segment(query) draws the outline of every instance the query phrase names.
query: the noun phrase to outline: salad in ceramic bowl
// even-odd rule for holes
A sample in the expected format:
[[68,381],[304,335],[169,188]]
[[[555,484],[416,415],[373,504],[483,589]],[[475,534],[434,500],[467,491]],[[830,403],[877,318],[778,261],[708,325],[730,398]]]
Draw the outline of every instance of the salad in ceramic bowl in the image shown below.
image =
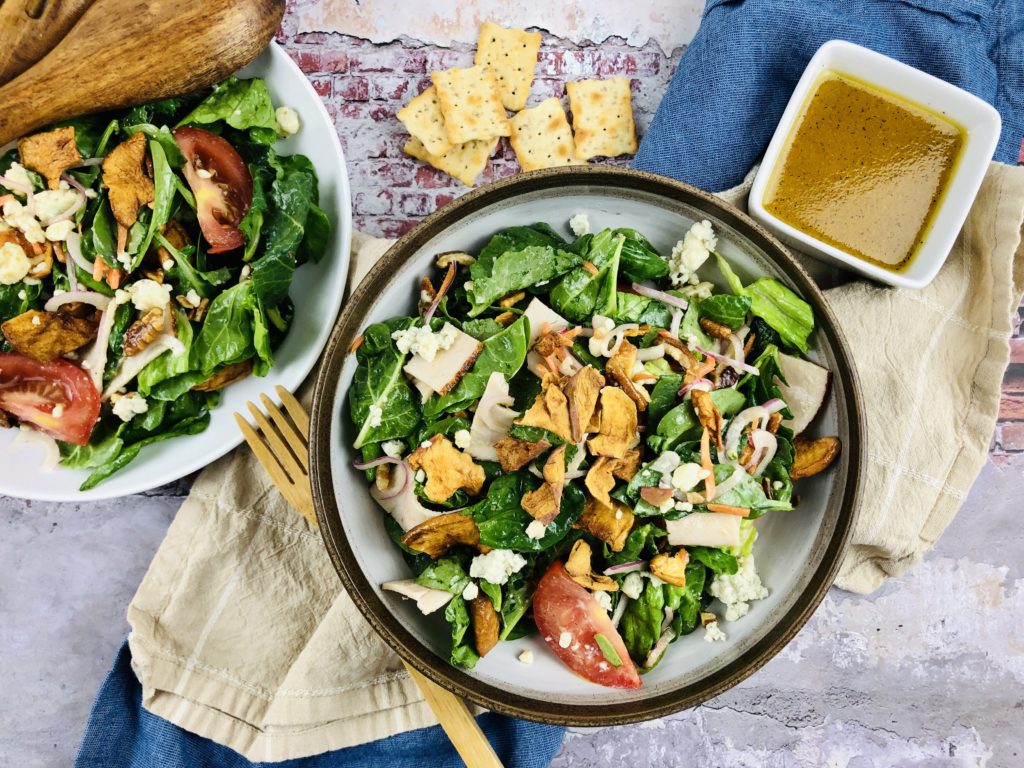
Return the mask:
[[0,150],[0,426],[21,429],[20,440],[43,443],[48,463],[86,472],[80,490],[88,491],[130,465],[146,445],[205,431],[224,388],[250,375],[265,376],[275,363],[275,351],[289,333],[296,307],[288,293],[295,271],[322,259],[332,235],[328,214],[320,207],[318,173],[305,155],[278,153],[278,140],[299,132],[300,120],[292,107],[274,105],[265,80],[233,77],[210,89],[118,112],[79,118],[25,137]]
[[[840,438],[803,434],[827,398],[830,372],[805,357],[816,322],[812,307],[784,283],[767,275],[745,284],[717,249],[718,235],[709,220],[695,221],[666,254],[658,251],[640,230],[625,225],[592,231],[583,212],[568,221],[574,237],[564,237],[549,224],[516,224],[491,233],[479,250],[434,253],[434,269],[417,286],[418,312],[373,323],[353,342],[356,365],[346,397],[358,469],[365,474],[386,530],[408,564],[409,574],[380,587],[448,625],[451,664],[470,669],[502,642],[534,636],[576,675],[602,686],[637,689],[678,641],[725,641],[724,623],[739,621],[753,603],[769,594],[757,573],[757,518],[797,513],[800,480],[826,470],[840,454]],[[519,664],[532,664],[534,650],[517,650]]]

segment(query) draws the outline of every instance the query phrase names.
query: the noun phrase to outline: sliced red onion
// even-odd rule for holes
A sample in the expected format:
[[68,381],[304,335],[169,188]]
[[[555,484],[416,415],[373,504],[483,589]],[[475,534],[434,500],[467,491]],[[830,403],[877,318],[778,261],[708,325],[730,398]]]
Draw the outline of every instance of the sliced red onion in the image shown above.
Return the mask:
[[769,414],[781,411],[787,407],[784,401],[778,398],[772,398],[761,405]]
[[401,471],[401,480],[396,483],[393,479],[388,490],[382,491],[375,486],[371,489],[371,493],[377,500],[387,500],[397,497],[405,491],[408,485],[408,481],[411,473],[408,466],[403,459],[388,456],[384,456],[368,462],[354,461],[353,466],[360,471],[387,464],[391,464]]
[[643,667],[649,669],[653,667],[657,664],[672,640],[673,635],[671,629],[667,629],[662,634],[657,642],[652,648],[644,662]]
[[105,158],[106,157],[95,157],[86,159],[75,165],[70,167],[72,169],[90,167],[102,164]]
[[720,353],[714,353],[706,350],[699,346],[695,345],[694,348],[699,352],[707,357],[718,360],[740,371],[754,375],[759,375],[759,370],[758,368]]
[[670,607],[666,607],[664,611],[664,618],[663,622],[661,626],[661,631],[663,632],[667,631],[670,627],[674,616],[674,609]]
[[714,388],[713,382],[705,378],[700,378],[688,384],[683,385],[680,389],[678,393],[679,396],[684,396],[689,392],[695,389],[709,392],[713,390]]
[[717,498],[722,496],[738,484],[746,473],[745,469],[737,464],[731,464],[733,471],[730,476],[716,486],[714,497]]
[[653,288],[634,282],[630,286],[636,293],[642,296],[660,301],[670,306],[678,308],[685,311],[689,306],[687,301],[683,299]]
[[734,461],[738,451],[743,432],[746,427],[756,421],[766,423],[767,419],[770,414],[763,406],[752,406],[743,410],[732,419],[726,433],[724,452],[719,452],[719,462],[724,463],[728,462],[728,457],[732,456]]
[[186,347],[170,332],[165,330],[153,341],[136,355],[122,359],[117,373],[102,394],[102,399],[106,400],[135,378],[148,364],[165,352],[169,351],[176,356],[184,353]]
[[630,573],[642,570],[645,565],[645,561],[641,560],[615,565],[605,569],[603,573],[608,576],[619,575]]
[[630,598],[624,594],[621,594],[619,600],[611,617],[612,624],[616,627],[618,626],[630,600]]
[[778,442],[775,435],[766,430],[759,429],[753,431],[750,436],[750,440],[755,450],[755,456],[761,453],[760,457],[752,474],[755,478],[760,475],[775,456],[777,450]]
[[678,308],[672,308],[672,316],[669,331],[674,337],[678,338],[681,322],[684,314],[682,310]]
[[91,276],[95,268],[95,263],[87,260],[83,255],[81,249],[81,234],[73,230],[68,236],[66,240],[67,251],[71,259],[77,266]]
[[97,337],[82,363],[82,367],[90,377],[98,392],[102,392],[102,380],[106,364],[109,340],[116,313],[116,306],[112,307],[108,305],[108,309],[102,312],[98,326]]
[[89,304],[96,307],[102,311],[107,308],[111,300],[110,298],[96,292],[90,291],[79,291],[73,290],[52,297],[45,303],[44,308],[47,312],[54,312],[60,306],[67,303],[78,302]]
[[427,311],[424,315],[424,325],[428,326],[440,302],[451,286],[454,280],[458,264],[453,260],[449,264],[447,272],[433,300]]
[[0,185],[4,186],[12,191],[31,196],[34,193],[32,187],[11,179],[5,175],[0,175]]

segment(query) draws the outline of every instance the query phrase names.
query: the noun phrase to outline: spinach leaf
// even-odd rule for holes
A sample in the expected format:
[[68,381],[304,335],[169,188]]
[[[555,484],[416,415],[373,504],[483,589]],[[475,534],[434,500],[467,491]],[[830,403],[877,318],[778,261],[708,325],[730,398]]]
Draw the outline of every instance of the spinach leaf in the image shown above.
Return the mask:
[[763,277],[745,287],[722,256],[716,254],[717,262],[720,270],[734,293],[748,297],[751,302],[751,313],[765,320],[780,336],[784,343],[805,353],[808,349],[808,339],[814,328],[815,322],[811,306],[790,289],[774,278]]
[[657,539],[667,535],[666,531],[653,523],[645,523],[635,527],[628,536],[622,550],[618,552],[611,552],[606,544],[604,550],[605,560],[608,566],[633,562],[640,559],[645,559],[644,555],[651,556],[657,553]]
[[116,374],[123,356],[123,335],[131,323],[135,313],[131,302],[124,304],[119,304],[114,311],[115,312],[108,341],[108,353],[103,378],[103,382],[109,382]]
[[745,322],[747,314],[750,310],[751,302],[748,297],[739,295],[718,294],[703,300],[698,304],[699,314],[713,321],[727,326],[733,330],[737,330]]
[[275,170],[264,164],[248,163],[253,182],[253,197],[248,211],[239,224],[239,228],[245,239],[245,246],[243,252],[243,261],[249,262],[255,254],[260,241],[263,224],[268,208],[268,204],[264,190],[269,188],[276,177]]
[[91,238],[87,236],[82,240],[91,239],[91,250],[98,257],[109,267],[118,268],[122,266],[118,261],[116,255],[116,226],[107,196],[103,196],[102,200],[95,213],[90,231]]
[[565,441],[558,435],[542,427],[521,425],[512,423],[507,433],[511,437],[530,442],[538,442],[542,440],[546,440],[553,446],[557,446],[562,445]]
[[616,301],[616,308],[612,317],[619,323],[631,323],[648,324],[656,327],[667,328],[671,325],[672,315],[672,308],[660,301],[635,294],[618,291]]
[[453,665],[468,668],[474,667],[480,657],[469,644],[469,640],[473,637],[466,638],[466,633],[470,626],[470,619],[465,600],[460,595],[456,595],[449,603],[445,611],[445,618],[452,627],[452,648],[450,661]]
[[[534,584],[530,576],[533,569],[528,565],[516,573],[511,575],[503,590],[502,599],[498,608],[501,618],[501,631],[499,639],[504,640],[509,639],[530,607],[534,589]],[[484,579],[480,581],[481,588],[488,583]]]
[[156,233],[156,242],[170,254],[176,266],[169,272],[170,277],[179,283],[182,291],[186,292],[190,289],[194,289],[201,297],[212,298],[217,292],[216,287],[225,284],[231,277],[231,272],[225,267],[212,271],[204,272],[193,267],[188,257],[194,250],[194,246],[187,246],[183,252],[175,248],[162,234]]
[[182,167],[186,164],[186,160],[171,132],[166,126],[158,127],[150,123],[139,123],[125,128],[125,132],[129,136],[140,132],[149,138],[151,143],[158,143],[163,151],[168,164],[175,169]]
[[715,503],[750,508],[750,519],[754,519],[771,510],[792,510],[792,505],[786,501],[775,499],[768,499],[758,480],[752,477],[741,468],[737,469],[732,465],[725,465],[715,464],[714,469],[716,483],[720,484],[732,476],[734,471],[741,473],[739,482],[724,493],[715,497]]
[[664,619],[665,597],[662,587],[656,586],[649,580],[645,580],[644,590],[639,597],[628,604],[620,620],[619,630],[629,655],[641,667],[661,634],[661,626]]
[[178,126],[187,124],[206,125],[224,121],[230,126],[237,129],[262,128],[277,131],[274,110],[269,92],[264,81],[259,78],[245,80],[232,76],[215,86],[210,94],[184,118],[179,121]]
[[431,438],[436,435],[441,435],[452,438],[457,431],[470,429],[470,421],[462,417],[449,417],[421,426],[410,440],[410,444],[414,447]]
[[572,322],[581,323],[589,321],[594,313],[613,315],[616,310],[616,288],[621,250],[625,238],[614,236],[613,230],[604,230],[589,240],[588,261],[597,270],[595,274],[583,266],[577,267],[564,276],[553,288],[550,295],[551,306],[558,312]]
[[135,252],[129,272],[137,269],[145,256],[154,237],[170,218],[176,190],[176,176],[169,165],[162,143],[150,139],[149,146],[153,168],[154,190],[154,199],[152,205],[152,214],[149,220],[144,239]]
[[761,356],[769,345],[773,345],[778,346],[781,342],[780,335],[760,317],[754,317],[751,322],[750,327],[750,333],[755,337],[750,352],[747,356],[748,359],[756,359]]
[[505,327],[490,318],[480,318],[482,319],[467,320],[462,325],[462,330],[469,335],[479,340],[483,341],[500,332]]
[[723,549],[701,546],[691,546],[686,548],[691,557],[716,573],[735,574],[738,570],[738,561],[736,557]]
[[621,270],[627,279],[634,282],[642,282],[646,280],[657,280],[668,275],[669,269],[666,260],[659,254],[645,237],[634,229],[628,228],[615,229],[615,234],[624,236],[624,241],[621,256]]
[[326,251],[331,229],[330,222],[325,211],[315,202],[311,202],[305,224],[305,230],[296,255],[296,260],[300,265],[310,261],[317,263],[322,259]]
[[530,331],[528,318],[524,316],[483,343],[483,349],[470,371],[463,376],[452,392],[444,396],[433,395],[423,406],[424,419],[435,420],[440,414],[466,407],[482,396],[491,373],[499,372],[507,379],[511,379],[525,362]]
[[495,610],[500,613],[502,602],[502,587],[492,583],[484,579],[479,579],[479,589],[490,599]]
[[497,477],[490,485],[485,499],[470,508],[469,512],[477,522],[480,533],[480,542],[488,546],[524,552],[536,552],[550,548],[563,538],[582,513],[585,502],[585,495],[576,485],[567,484],[564,490],[560,510],[541,539],[535,540],[528,537],[525,529],[534,520],[521,506],[522,496],[533,490],[539,483],[527,472],[516,472]]
[[[759,375],[746,374],[737,384],[736,388],[746,393],[749,405],[762,404],[770,399],[783,398],[777,383],[776,377],[786,383],[778,361],[778,348],[773,345],[768,345],[761,354],[753,363],[758,369]],[[787,406],[781,412],[784,418],[792,418],[792,413]]]
[[[691,402],[687,399],[669,411],[661,418],[656,431],[648,440],[649,444],[657,452],[671,449],[681,443],[700,438],[700,426]],[[710,397],[724,418],[728,418],[740,411],[746,404],[746,397],[735,388],[724,388],[711,391]]]
[[657,426],[664,415],[676,405],[679,399],[678,392],[682,382],[682,375],[672,373],[663,375],[657,381],[651,391],[647,414],[647,425],[649,430],[656,430]]
[[469,584],[470,580],[463,567],[456,558],[446,557],[433,562],[418,575],[416,582],[422,586],[449,592],[454,595],[460,595],[465,588]]
[[172,125],[181,117],[203,100],[209,94],[209,89],[202,89],[182,96],[168,98],[130,108],[124,117],[124,125],[134,125],[140,123],[151,123],[157,125]]
[[574,254],[548,246],[531,245],[517,250],[507,251],[492,258],[485,258],[483,254],[470,268],[472,286],[466,288],[467,297],[471,304],[469,317],[476,317],[500,298],[530,286],[556,278],[573,268],[580,261]]
[[40,296],[42,291],[42,284],[15,283],[10,285],[0,284],[0,323],[34,308],[41,308]]
[[694,303],[690,303],[688,308],[685,312],[680,325],[679,334],[679,338],[691,343],[693,342],[705,349],[711,349],[716,341],[706,334],[699,324],[699,311]]
[[685,587],[678,587],[668,584],[664,585],[666,605],[671,606],[675,612],[671,626],[676,637],[692,632],[698,625],[700,612],[702,608],[702,596],[708,571],[702,563],[690,561],[685,568]]
[[[164,381],[188,372],[190,368],[190,354],[193,338],[193,328],[186,315],[181,310],[175,310],[177,338],[185,346],[185,354],[174,355],[169,351],[163,353],[140,371],[137,380],[137,388],[139,393],[148,397],[155,386]],[[123,306],[130,309],[130,305]]]
[[[416,322],[416,318],[396,318],[372,325],[364,332],[364,341],[357,352],[358,363],[349,392],[349,407],[352,420],[359,432],[353,446],[358,449],[366,444],[390,439],[407,438],[416,428],[420,420],[415,394],[402,371],[405,355],[399,352],[391,336],[394,331],[407,329]],[[380,409],[381,417],[378,426],[370,426],[370,406]]]

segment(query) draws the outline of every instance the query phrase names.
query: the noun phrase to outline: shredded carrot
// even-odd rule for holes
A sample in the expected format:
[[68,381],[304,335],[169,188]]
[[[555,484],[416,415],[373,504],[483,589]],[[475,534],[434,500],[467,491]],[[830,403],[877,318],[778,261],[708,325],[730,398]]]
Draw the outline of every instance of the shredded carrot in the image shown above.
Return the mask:
[[348,353],[351,354],[357,351],[364,341],[364,335],[360,335],[353,340],[348,349]]
[[590,274],[593,276],[599,274],[599,270],[592,262],[585,260],[582,263],[583,268]]
[[565,347],[557,347],[552,354],[560,361],[565,361],[567,353]]
[[98,281],[102,280],[107,268],[105,263],[101,257],[98,254],[95,259],[93,272],[92,276],[94,280]]
[[553,354],[545,357],[544,359],[546,363],[550,369],[555,375],[559,375],[560,373],[557,362],[556,363]]
[[550,331],[550,327],[548,322],[543,321],[540,327],[539,336],[544,336]]
[[710,432],[705,428],[702,433],[700,441],[700,451],[701,465],[703,469],[709,472],[708,476],[705,479],[705,495],[707,500],[713,499],[715,495],[716,487],[713,468],[710,451]]
[[656,380],[658,377],[646,372],[637,372],[632,378],[633,381],[637,381]]
[[707,506],[708,511],[733,515],[741,517],[748,517],[750,513],[749,509],[745,507],[734,506],[730,505],[709,503]]
[[106,277],[106,281],[110,288],[117,289],[120,285],[122,276],[124,274],[122,270],[112,268],[107,270]]
[[571,340],[576,338],[582,331],[581,327],[578,326],[570,330],[566,330],[562,332],[561,336],[563,340]]
[[59,240],[53,243],[54,253],[57,259],[60,263],[65,264],[66,262],[66,255]]
[[694,376],[694,380],[704,377],[707,374],[714,370],[716,362],[713,358],[707,357],[705,361],[692,371],[692,375]]
[[128,229],[119,224],[118,226],[117,251],[118,256],[125,253],[128,235]]

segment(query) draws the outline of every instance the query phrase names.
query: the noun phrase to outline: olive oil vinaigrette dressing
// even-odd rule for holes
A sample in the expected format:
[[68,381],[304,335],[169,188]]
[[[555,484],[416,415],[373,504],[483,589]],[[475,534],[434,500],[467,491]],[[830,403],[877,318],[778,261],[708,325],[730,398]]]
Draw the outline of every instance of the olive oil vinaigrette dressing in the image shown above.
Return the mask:
[[897,272],[908,266],[930,227],[963,148],[965,133],[959,125],[932,111],[845,74],[826,69],[812,89],[765,190],[765,209],[781,220],[856,257]]

